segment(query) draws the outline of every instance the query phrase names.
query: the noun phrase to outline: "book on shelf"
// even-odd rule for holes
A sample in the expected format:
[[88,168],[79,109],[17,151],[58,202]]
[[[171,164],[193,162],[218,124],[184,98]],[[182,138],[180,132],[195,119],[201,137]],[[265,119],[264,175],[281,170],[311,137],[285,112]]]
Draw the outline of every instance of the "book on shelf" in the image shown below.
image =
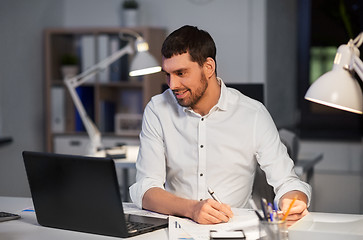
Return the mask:
[[105,100],[100,102],[100,117],[101,115],[100,122],[100,131],[103,132],[114,132],[115,130],[115,119],[116,105],[114,102]]
[[64,132],[65,130],[65,89],[61,87],[52,87],[51,90],[51,128],[53,132]]
[[80,35],[76,36],[75,39],[74,46],[76,54],[78,61],[79,74],[81,71],[82,73],[82,43],[81,39],[82,41],[82,36]]
[[[95,39],[93,35],[85,35],[81,37],[81,72],[83,72],[94,65],[95,65],[96,61],[95,46]],[[88,82],[95,82],[96,77],[94,76],[87,81]]]
[[[94,88],[92,87],[85,86],[81,86],[76,89],[76,91],[86,111],[88,116],[90,117],[93,122],[94,120]],[[82,132],[86,131],[86,130],[77,109],[75,107],[75,131],[78,132]]]
[[120,108],[123,112],[137,114],[141,114],[143,111],[143,93],[137,89],[126,89],[122,91],[123,92],[119,95],[118,102],[121,106]]
[[[109,50],[109,37],[107,34],[103,34],[98,36],[98,57],[97,62],[99,62],[103,60],[109,56],[110,55]],[[98,73],[98,76],[99,82],[109,82],[110,78],[110,72],[109,74],[110,67],[108,66],[103,70]]]
[[[128,65],[128,54],[125,54],[119,59],[114,62],[110,65],[110,81],[112,82],[127,81],[128,79],[129,66]],[[109,38],[109,46],[110,50],[109,51],[109,55],[124,47],[128,44],[128,41],[120,39],[118,35],[110,35]]]

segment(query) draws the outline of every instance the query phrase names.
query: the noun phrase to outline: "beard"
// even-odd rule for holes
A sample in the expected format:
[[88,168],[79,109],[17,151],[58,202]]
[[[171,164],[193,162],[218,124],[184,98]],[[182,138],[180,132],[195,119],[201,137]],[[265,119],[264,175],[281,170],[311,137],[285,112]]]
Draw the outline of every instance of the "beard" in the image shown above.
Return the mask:
[[205,93],[206,90],[208,86],[208,83],[207,78],[206,78],[204,73],[201,73],[200,83],[201,83],[200,87],[193,91],[190,88],[186,88],[186,92],[187,90],[190,94],[190,96],[182,99],[178,99],[175,95],[175,92],[174,95],[179,105],[183,107],[190,107],[192,108],[198,103]]

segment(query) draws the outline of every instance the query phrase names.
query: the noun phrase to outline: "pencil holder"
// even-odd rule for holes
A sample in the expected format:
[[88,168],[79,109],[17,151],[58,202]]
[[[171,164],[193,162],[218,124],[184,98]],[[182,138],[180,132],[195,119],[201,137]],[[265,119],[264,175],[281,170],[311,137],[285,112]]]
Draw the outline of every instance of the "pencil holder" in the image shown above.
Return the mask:
[[265,221],[260,221],[259,224],[259,230],[260,240],[288,240],[288,233],[286,223],[285,221],[277,221],[273,222]]

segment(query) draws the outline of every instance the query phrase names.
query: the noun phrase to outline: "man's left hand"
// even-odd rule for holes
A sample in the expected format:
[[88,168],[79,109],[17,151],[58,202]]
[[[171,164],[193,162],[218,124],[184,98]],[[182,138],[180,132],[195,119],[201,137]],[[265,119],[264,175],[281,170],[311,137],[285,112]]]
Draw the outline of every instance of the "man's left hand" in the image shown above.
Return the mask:
[[286,218],[286,223],[288,227],[292,225],[297,221],[303,217],[308,214],[307,205],[308,200],[306,195],[302,192],[298,191],[290,191],[283,195],[280,200],[280,208],[282,211],[284,215],[285,215],[291,203],[296,196],[296,199],[288,214]]

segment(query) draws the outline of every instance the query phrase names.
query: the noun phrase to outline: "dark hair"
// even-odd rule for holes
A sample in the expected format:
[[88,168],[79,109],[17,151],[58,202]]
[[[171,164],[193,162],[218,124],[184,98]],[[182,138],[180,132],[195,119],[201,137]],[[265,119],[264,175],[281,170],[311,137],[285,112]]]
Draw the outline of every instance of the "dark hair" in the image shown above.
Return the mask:
[[166,58],[170,58],[175,55],[179,55],[185,53],[189,53],[193,62],[197,62],[201,67],[209,56],[216,62],[216,47],[214,41],[208,32],[199,29],[193,26],[186,25],[171,33],[165,40],[162,46],[161,53]]

